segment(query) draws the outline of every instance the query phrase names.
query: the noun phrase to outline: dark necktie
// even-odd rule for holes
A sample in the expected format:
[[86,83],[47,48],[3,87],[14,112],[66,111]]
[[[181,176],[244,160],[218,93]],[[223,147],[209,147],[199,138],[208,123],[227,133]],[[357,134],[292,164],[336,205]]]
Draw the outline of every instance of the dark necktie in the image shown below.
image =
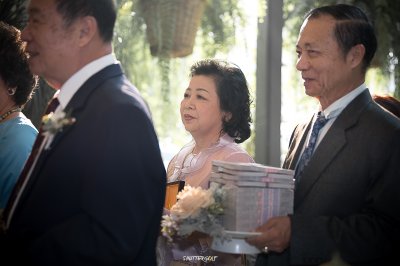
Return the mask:
[[304,150],[302,154],[295,170],[295,180],[296,184],[298,183],[301,177],[303,171],[305,167],[309,162],[313,154],[319,133],[320,129],[325,125],[328,120],[319,112],[317,116],[317,118],[313,126],[308,145],[307,146]]
[[[3,224],[6,224],[11,210],[23,185],[25,181],[28,176],[30,169],[35,161],[36,157],[39,155],[39,151],[42,143],[44,139],[44,135],[42,133],[42,127],[41,125],[39,132],[35,141],[33,145],[32,150],[16,183],[14,187],[11,195],[7,203],[2,216]],[[53,98],[49,103],[44,114],[45,115],[49,114],[55,111],[59,104],[58,98]]]

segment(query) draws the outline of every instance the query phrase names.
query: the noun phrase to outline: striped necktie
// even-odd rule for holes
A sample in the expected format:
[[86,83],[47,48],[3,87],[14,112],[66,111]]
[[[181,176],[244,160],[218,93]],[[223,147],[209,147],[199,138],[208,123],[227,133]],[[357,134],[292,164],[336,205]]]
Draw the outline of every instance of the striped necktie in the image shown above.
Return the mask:
[[295,176],[294,174],[296,184],[298,183],[305,167],[309,162],[313,154],[318,137],[320,129],[327,123],[328,119],[327,119],[319,112],[317,116],[317,118],[313,126],[308,145],[307,146],[304,150],[302,154],[295,170]]

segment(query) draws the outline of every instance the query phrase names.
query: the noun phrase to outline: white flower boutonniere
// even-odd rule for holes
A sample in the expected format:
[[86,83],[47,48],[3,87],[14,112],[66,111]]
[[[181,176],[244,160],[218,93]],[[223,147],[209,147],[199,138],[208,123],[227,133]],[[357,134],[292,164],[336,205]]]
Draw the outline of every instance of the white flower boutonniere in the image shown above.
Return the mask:
[[54,135],[57,133],[62,131],[65,126],[73,125],[76,121],[75,117],[71,117],[64,112],[63,111],[58,113],[53,113],[53,112],[49,114],[44,116],[42,120],[43,124],[43,129],[44,131]]
[[43,135],[49,139],[46,142],[45,150],[46,149],[48,149],[53,139],[56,134],[62,131],[65,126],[69,126],[75,123],[76,119],[68,114],[67,115],[64,111],[56,113],[52,112],[42,118],[42,123]]

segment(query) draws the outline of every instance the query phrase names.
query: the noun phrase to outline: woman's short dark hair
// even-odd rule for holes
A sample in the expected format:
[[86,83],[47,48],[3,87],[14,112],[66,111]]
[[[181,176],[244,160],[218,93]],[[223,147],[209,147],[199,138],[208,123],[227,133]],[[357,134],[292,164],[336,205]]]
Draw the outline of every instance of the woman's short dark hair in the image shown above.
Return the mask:
[[250,137],[251,133],[250,124],[252,122],[250,110],[251,101],[247,81],[244,74],[238,66],[229,63],[225,61],[213,59],[206,59],[197,62],[190,68],[190,77],[201,75],[212,77],[214,79],[220,104],[221,111],[228,112],[231,114],[231,118],[228,120],[223,119],[222,124],[223,122],[222,130],[234,139],[236,143],[241,143]]
[[331,5],[319,7],[312,10],[306,15],[306,18],[317,18],[323,15],[328,15],[333,17],[337,22],[334,29],[336,40],[344,55],[347,55],[351,48],[361,43],[365,48],[365,54],[363,60],[363,68],[364,74],[370,65],[377,49],[377,41],[374,29],[366,14],[359,8],[355,6],[343,4],[338,4],[336,5]]
[[81,17],[88,16],[92,16],[96,19],[99,30],[100,35],[104,42],[111,42],[113,37],[113,32],[117,13],[115,0],[56,0],[57,11],[62,15],[67,26],[68,26],[77,19]]
[[33,89],[35,88],[37,81],[37,77],[30,72],[28,60],[28,55],[25,50],[25,45],[21,38],[21,33],[17,28],[0,21],[0,76],[8,88],[13,89],[15,88],[15,94],[12,96],[14,101],[18,106],[22,106],[31,98]]
[[373,95],[373,97],[374,101],[387,110],[399,118],[400,118],[400,101],[394,97],[389,95]]

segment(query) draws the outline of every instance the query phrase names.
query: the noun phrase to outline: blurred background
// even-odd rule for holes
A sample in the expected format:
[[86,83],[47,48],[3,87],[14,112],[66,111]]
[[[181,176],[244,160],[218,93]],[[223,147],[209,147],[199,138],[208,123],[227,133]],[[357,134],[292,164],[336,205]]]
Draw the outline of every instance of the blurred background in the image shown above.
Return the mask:
[[[398,65],[400,48],[400,1],[372,0],[327,1],[291,0],[276,1],[258,0],[118,0],[118,17],[115,30],[114,43],[114,51],[131,81],[140,91],[150,107],[158,136],[165,165],[185,143],[190,142],[190,137],[182,125],[179,113],[179,105],[189,81],[189,68],[195,61],[206,58],[217,58],[227,60],[238,65],[246,76],[251,90],[253,123],[251,138],[241,144],[255,158],[256,162],[279,167],[286,153],[290,136],[295,125],[300,122],[309,118],[317,107],[317,102],[305,95],[300,77],[295,68],[296,58],[295,46],[298,32],[305,13],[313,7],[335,3],[345,3],[354,4],[365,10],[375,25],[379,47],[366,81],[371,93],[392,95],[399,99],[400,95],[400,69]],[[0,19],[22,30],[26,22],[25,6],[28,0],[1,0],[0,5]],[[40,87],[36,92],[33,99],[25,108],[26,113],[38,127],[40,121],[41,110],[54,91],[41,79]]]

